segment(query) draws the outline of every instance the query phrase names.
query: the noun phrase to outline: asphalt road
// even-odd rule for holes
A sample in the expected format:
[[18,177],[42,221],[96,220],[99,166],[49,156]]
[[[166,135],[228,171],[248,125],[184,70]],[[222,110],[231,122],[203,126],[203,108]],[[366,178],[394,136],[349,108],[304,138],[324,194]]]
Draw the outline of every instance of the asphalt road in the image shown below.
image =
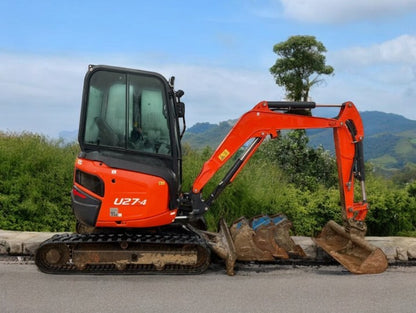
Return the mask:
[[206,313],[221,312],[237,313],[251,312],[306,312],[311,313],[342,312],[416,312],[416,267],[390,267],[385,273],[376,275],[352,275],[339,266],[318,267],[300,267],[294,268],[290,266],[260,267],[256,266],[243,268],[233,277],[228,277],[222,269],[210,269],[207,273],[197,276],[101,276],[81,275],[71,276],[42,274],[33,264],[21,264],[0,262],[0,312],[4,313],[33,312],[76,313],[111,312],[174,312],[186,313],[191,312]]

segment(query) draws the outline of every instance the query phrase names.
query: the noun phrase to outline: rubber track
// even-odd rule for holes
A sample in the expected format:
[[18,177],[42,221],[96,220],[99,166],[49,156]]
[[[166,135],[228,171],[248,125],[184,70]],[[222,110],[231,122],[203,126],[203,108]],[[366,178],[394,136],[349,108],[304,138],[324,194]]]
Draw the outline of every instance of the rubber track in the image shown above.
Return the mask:
[[[210,263],[210,250],[203,239],[195,233],[190,231],[183,231],[181,232],[136,233],[84,234],[65,234],[55,235],[41,244],[36,253],[35,258],[35,263],[41,271],[50,274],[199,274],[205,271],[208,267]],[[95,264],[89,265],[81,270],[72,262],[71,253],[76,249],[89,248],[103,244],[108,245],[113,245],[118,248],[122,242],[126,242],[131,245],[146,247],[156,247],[170,251],[175,250],[179,251],[185,246],[192,247],[198,251],[198,261],[196,265],[181,265],[177,264],[169,265],[165,265],[163,270],[157,269],[152,265],[128,264],[124,270],[120,270],[113,264]],[[56,247],[60,245],[65,245],[70,250],[69,261],[64,264],[58,266],[49,264],[44,258],[44,251],[52,246]]]

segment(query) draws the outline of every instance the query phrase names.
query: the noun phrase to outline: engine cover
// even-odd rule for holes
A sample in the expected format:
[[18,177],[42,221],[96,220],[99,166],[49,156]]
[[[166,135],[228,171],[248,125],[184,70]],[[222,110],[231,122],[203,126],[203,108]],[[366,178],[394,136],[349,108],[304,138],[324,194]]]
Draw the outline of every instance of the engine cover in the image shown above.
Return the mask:
[[[73,209],[76,217],[83,223],[90,226],[101,227],[151,227],[164,225],[172,223],[176,216],[177,209],[169,210],[169,187],[167,182],[162,178],[142,173],[120,169],[111,168],[102,162],[78,158],[76,164],[74,187],[72,193]],[[96,203],[101,203],[101,205],[90,206],[92,202]],[[95,223],[93,216],[96,216]]]

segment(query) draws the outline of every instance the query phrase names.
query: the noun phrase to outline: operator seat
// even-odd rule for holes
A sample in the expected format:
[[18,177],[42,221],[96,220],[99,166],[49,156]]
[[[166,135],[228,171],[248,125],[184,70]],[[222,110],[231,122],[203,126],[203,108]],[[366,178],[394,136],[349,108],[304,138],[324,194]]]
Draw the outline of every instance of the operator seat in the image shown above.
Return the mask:
[[160,90],[143,90],[141,96],[141,126],[145,143],[145,149],[148,149],[155,153],[164,154],[170,154],[170,143],[169,130],[167,120],[167,113],[163,101],[162,95]]

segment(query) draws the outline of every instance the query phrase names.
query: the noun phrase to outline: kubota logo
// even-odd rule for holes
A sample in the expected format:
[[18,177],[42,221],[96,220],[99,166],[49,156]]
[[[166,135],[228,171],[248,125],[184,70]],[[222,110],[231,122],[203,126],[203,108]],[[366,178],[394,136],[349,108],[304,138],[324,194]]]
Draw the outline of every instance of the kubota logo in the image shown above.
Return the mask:
[[131,205],[131,206],[138,205],[145,206],[147,202],[147,199],[142,200],[139,198],[115,198],[114,203],[114,205],[128,206]]

